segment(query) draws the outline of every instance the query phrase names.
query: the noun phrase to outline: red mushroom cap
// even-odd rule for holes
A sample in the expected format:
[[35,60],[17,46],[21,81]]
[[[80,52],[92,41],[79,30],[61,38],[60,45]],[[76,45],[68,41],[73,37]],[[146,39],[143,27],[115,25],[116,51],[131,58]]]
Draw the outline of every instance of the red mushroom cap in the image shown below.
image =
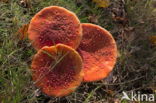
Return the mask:
[[55,6],[51,6],[43,9],[34,16],[31,21],[28,30],[28,38],[31,40],[34,47],[37,50],[45,46],[52,46],[59,43],[65,44],[75,49],[77,48],[80,43],[82,35],[82,30],[79,19],[77,17],[74,13],[62,7]]
[[35,56],[34,56],[31,67],[32,71],[32,76],[36,86],[40,88],[46,94],[50,96],[54,96],[59,97],[67,95],[73,92],[81,83],[83,79],[82,64],[82,60],[80,56],[75,50],[68,46],[61,44],[57,44],[56,46],[52,46],[50,47],[46,46],[39,50]]
[[115,41],[112,36],[108,31],[101,27],[93,24],[85,23],[83,25],[82,23],[83,32],[83,36],[82,40],[78,49],[83,59],[84,63],[83,65],[85,66],[83,67],[84,73],[84,78],[83,78],[85,82],[95,81],[100,80],[106,77],[112,70],[116,62],[117,54],[117,49]]

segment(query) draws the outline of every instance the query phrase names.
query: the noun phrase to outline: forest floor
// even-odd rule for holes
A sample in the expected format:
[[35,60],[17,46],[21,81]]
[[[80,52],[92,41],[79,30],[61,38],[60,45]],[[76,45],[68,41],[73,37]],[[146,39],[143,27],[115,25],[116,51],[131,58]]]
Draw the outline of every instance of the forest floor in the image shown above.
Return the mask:
[[[138,92],[141,94],[156,94],[156,0],[110,0],[108,7],[99,7],[99,5],[91,1],[99,1],[97,0],[0,0],[0,103],[141,103],[139,102],[134,102],[126,100],[121,101],[122,93],[123,91],[129,94],[133,91],[137,93]],[[20,40],[18,31],[21,26],[25,24],[29,24],[32,17],[39,11],[43,8],[52,5],[56,5],[64,7],[76,13],[82,23],[91,23],[99,25],[110,31],[116,41],[118,49],[118,59],[114,69],[112,73],[105,79],[97,82],[89,83],[83,83],[75,92],[68,96],[60,98],[50,97],[42,93],[39,89],[34,86],[31,76],[30,66],[32,57],[36,52],[32,47],[29,40]]]

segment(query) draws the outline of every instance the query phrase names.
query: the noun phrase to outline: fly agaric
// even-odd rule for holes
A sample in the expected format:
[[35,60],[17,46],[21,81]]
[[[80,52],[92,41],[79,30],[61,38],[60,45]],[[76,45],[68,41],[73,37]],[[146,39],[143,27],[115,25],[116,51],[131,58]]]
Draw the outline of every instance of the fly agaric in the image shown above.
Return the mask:
[[37,50],[45,46],[52,46],[59,43],[65,44],[75,49],[79,46],[82,36],[82,30],[80,22],[76,15],[68,10],[62,7],[55,6],[51,6],[43,9],[34,16],[31,21],[28,30],[28,38],[31,40],[34,47]]
[[84,71],[84,76],[83,80],[86,82],[88,82],[100,80],[106,77],[112,70],[116,62],[117,54],[117,49],[115,41],[112,36],[108,31],[101,27],[93,24],[85,23],[83,24],[82,25],[83,33],[83,37],[79,47],[78,50],[80,53],[83,59],[84,65],[83,69]]
[[82,80],[83,80],[82,63],[82,60],[79,54],[72,48],[63,44],[56,44],[58,45],[47,47],[49,46],[45,46],[37,52],[38,53],[34,56],[31,67],[32,71],[32,76],[36,86],[40,88],[46,94],[50,96],[61,97],[67,95],[71,93],[80,85]]

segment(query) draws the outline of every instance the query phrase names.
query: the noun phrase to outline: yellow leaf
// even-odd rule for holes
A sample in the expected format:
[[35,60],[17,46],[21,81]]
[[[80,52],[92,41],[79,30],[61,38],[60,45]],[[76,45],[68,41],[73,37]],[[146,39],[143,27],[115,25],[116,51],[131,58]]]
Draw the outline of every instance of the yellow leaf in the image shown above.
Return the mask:
[[27,31],[28,31],[29,24],[24,24],[18,31],[19,35],[20,33],[19,37],[21,40],[26,39],[28,35]]
[[150,36],[149,39],[152,45],[156,45],[156,35],[152,35],[154,36]]
[[108,0],[91,0],[96,3],[98,7],[102,7],[105,8],[109,6],[110,5],[110,1]]

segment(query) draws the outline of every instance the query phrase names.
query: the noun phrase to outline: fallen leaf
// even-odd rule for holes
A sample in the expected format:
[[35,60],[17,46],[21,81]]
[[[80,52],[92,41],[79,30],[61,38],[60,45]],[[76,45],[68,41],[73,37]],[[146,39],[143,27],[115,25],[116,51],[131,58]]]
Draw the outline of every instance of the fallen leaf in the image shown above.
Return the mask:
[[29,24],[25,24],[18,30],[19,36],[19,37],[21,40],[26,39],[28,35],[27,31],[28,31]]
[[149,37],[149,39],[152,45],[156,45],[156,35],[153,35]]
[[108,0],[91,0],[96,3],[98,7],[106,8],[107,7],[110,5],[110,1]]
[[0,2],[8,3],[10,1],[8,0],[0,0]]

